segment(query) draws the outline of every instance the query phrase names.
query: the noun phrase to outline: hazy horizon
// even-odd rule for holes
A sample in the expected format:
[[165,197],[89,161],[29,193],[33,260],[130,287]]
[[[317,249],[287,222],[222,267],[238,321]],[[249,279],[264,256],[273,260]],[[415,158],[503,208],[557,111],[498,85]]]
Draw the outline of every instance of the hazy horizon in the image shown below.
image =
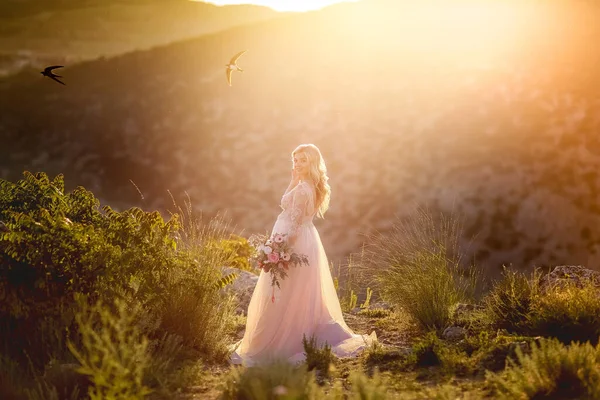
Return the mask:
[[192,1],[196,1],[209,3],[221,6],[228,5],[250,4],[264,6],[268,7],[276,11],[283,12],[300,12],[316,10],[333,4],[345,2],[355,2],[360,0],[189,0]]

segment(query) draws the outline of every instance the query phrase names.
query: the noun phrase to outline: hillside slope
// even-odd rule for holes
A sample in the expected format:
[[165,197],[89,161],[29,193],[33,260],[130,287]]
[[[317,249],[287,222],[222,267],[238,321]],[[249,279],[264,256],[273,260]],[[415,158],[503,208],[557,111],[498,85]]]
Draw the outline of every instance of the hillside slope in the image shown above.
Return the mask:
[[[85,63],[64,70],[65,88],[30,70],[0,81],[0,177],[16,180],[24,169],[66,174],[67,185],[84,185],[104,200],[123,207],[134,204],[163,209],[172,205],[167,189],[180,199],[184,192],[208,215],[223,209],[247,233],[269,230],[277,214],[279,199],[289,179],[289,152],[301,142],[318,144],[328,163],[333,193],[330,212],[317,224],[331,259],[339,262],[351,252],[359,250],[363,233],[388,230],[394,216],[406,216],[417,204],[465,215],[465,244],[480,264],[495,271],[504,262],[521,266],[583,263],[595,269],[600,221],[598,164],[600,159],[600,48],[587,45],[600,36],[598,7],[585,2],[498,2],[492,14],[468,7],[475,17],[464,20],[465,1],[419,3],[364,0],[223,31],[149,50]],[[245,72],[234,74],[232,88],[226,85],[223,64],[239,49],[249,50],[238,62]],[[143,202],[129,180],[133,180],[145,195]]]

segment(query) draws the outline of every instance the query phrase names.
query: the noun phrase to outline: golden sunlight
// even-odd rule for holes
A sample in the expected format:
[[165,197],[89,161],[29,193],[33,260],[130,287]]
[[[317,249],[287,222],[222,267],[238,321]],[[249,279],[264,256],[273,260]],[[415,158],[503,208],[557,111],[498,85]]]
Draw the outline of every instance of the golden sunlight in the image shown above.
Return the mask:
[[249,4],[264,6],[271,8],[274,10],[282,12],[302,12],[316,10],[336,3],[352,1],[359,1],[357,0],[190,0],[193,1],[201,1],[218,5]]

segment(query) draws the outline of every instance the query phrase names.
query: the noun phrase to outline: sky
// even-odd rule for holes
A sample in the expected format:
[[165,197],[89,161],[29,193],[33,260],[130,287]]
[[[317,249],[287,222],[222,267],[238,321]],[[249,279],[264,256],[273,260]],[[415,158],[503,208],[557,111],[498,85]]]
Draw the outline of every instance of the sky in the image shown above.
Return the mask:
[[252,4],[270,7],[271,8],[277,11],[295,11],[300,12],[318,9],[329,5],[346,1],[358,1],[356,0],[199,0],[218,5],[241,4]]

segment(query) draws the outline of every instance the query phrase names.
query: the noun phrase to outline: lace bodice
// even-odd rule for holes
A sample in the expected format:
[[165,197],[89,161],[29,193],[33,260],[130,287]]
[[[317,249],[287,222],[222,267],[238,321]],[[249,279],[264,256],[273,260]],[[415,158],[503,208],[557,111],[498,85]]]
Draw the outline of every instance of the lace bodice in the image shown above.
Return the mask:
[[291,223],[289,232],[287,232],[290,239],[296,236],[301,226],[312,221],[316,212],[314,202],[315,204],[315,194],[314,189],[308,182],[300,182],[297,186],[282,196],[281,203],[280,205],[283,210],[280,216],[289,218]]

